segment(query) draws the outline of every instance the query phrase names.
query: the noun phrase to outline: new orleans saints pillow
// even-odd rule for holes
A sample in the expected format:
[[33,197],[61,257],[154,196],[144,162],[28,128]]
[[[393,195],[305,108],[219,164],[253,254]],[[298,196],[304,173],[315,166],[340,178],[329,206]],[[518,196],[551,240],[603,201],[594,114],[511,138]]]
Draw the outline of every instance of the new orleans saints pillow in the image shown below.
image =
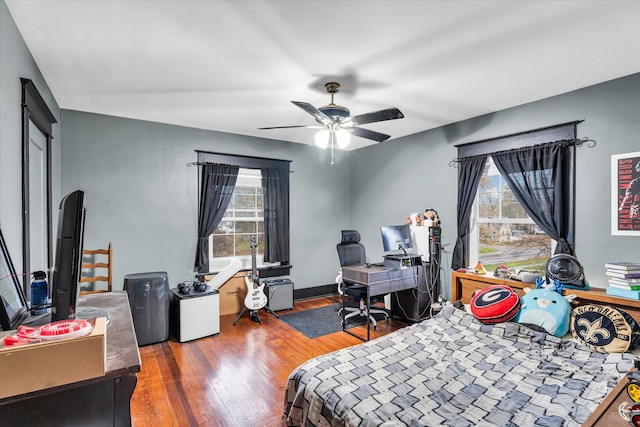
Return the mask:
[[620,309],[611,306],[595,305],[584,305],[573,309],[571,313],[570,329],[574,338],[594,351],[601,353],[621,353],[634,350],[640,346],[640,326],[629,314]]
[[475,317],[483,323],[490,324],[509,321],[515,317],[519,311],[521,305],[519,296],[512,288],[502,285],[493,285],[475,292],[470,303],[470,311]]

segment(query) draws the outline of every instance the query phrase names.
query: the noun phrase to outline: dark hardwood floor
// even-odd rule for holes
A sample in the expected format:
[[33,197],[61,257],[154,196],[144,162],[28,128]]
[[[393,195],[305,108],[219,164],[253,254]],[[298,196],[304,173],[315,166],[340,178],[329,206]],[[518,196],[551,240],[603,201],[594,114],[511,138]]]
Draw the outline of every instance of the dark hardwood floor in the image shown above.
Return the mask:
[[[261,311],[262,323],[252,322],[246,314],[233,326],[236,315],[221,316],[220,334],[189,342],[181,343],[172,340],[140,348],[142,367],[131,403],[133,427],[180,426],[280,426],[286,381],[292,370],[310,358],[363,342],[347,333],[339,332],[312,339],[305,336],[265,311]],[[294,309],[277,312],[281,314],[310,309],[338,302],[338,295],[294,302]],[[405,326],[402,322],[392,319],[378,322],[377,330],[371,330],[372,338],[384,335]],[[353,331],[366,336],[366,327],[355,327]]]

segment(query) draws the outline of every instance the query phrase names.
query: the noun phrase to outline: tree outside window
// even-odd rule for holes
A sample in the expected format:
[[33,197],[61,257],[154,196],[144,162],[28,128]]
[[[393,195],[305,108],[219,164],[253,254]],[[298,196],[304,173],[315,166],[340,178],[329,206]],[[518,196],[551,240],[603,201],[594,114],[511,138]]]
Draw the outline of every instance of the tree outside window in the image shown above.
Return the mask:
[[475,259],[481,262],[489,274],[497,267],[503,265],[511,268],[544,271],[545,262],[552,254],[552,239],[538,228],[515,197],[509,186],[505,183],[490,157],[489,157],[479,184],[471,221],[470,248],[471,260]]

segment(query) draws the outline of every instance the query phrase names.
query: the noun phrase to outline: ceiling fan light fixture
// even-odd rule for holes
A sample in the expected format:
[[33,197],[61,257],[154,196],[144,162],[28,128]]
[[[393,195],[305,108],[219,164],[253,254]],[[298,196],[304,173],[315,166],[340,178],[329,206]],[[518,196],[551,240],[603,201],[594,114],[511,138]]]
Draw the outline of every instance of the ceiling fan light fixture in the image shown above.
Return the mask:
[[328,147],[330,134],[328,129],[322,129],[316,133],[315,138],[315,144],[320,148],[325,149]]
[[338,147],[342,149],[346,147],[350,142],[351,137],[351,133],[344,129],[338,129],[335,133]]
[[350,114],[350,110],[346,107],[332,103],[328,105],[317,108],[327,116],[331,118],[335,121],[340,121],[340,120],[348,118]]

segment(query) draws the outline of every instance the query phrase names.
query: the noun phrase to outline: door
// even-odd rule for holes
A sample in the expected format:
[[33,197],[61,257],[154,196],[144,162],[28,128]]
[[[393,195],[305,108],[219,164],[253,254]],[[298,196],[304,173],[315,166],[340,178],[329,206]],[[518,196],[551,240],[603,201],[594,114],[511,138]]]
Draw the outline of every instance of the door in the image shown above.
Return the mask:
[[29,264],[31,272],[40,270],[45,271],[48,267],[47,200],[47,149],[46,138],[34,124],[30,120],[29,127],[29,223],[30,253]]

